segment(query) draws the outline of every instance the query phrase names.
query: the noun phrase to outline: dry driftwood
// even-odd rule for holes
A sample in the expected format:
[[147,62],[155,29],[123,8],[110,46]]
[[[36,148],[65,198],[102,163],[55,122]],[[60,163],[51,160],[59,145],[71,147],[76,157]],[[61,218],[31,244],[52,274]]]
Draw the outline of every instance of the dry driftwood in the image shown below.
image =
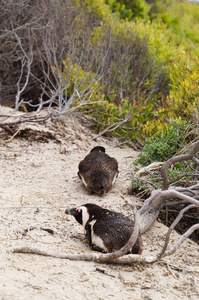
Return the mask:
[[[34,254],[51,257],[63,259],[67,259],[77,261],[81,260],[82,261],[94,261],[100,263],[107,263],[128,264],[132,264],[137,262],[142,263],[153,263],[157,261],[162,257],[170,255],[177,251],[186,238],[188,238],[195,230],[199,230],[199,224],[195,224],[184,234],[181,237],[172,249],[165,251],[168,244],[170,234],[173,228],[169,228],[166,241],[161,253],[153,256],[145,256],[132,254],[123,256],[132,246],[135,241],[137,237],[136,235],[136,231],[134,230],[127,244],[122,248],[119,251],[107,254],[90,253],[88,254],[74,254],[54,253],[39,249],[40,248],[30,246],[14,247],[9,250],[13,253],[19,253]],[[179,222],[180,218],[179,218],[175,225]],[[139,222],[137,222],[136,227],[137,227]]]
[[[63,259],[77,260],[94,261],[104,263],[111,263],[129,264],[137,262],[143,262],[152,263],[165,256],[171,255],[180,247],[184,240],[190,236],[195,230],[199,230],[199,224],[196,224],[189,228],[180,238],[173,248],[167,251],[167,248],[171,232],[187,210],[194,207],[199,207],[199,202],[196,198],[196,192],[199,185],[188,188],[177,188],[177,190],[169,189],[169,183],[167,171],[170,166],[176,162],[186,160],[192,160],[199,166],[199,161],[196,156],[199,149],[199,141],[197,141],[190,153],[180,155],[173,157],[164,163],[162,167],[162,171],[163,189],[155,192],[146,200],[143,205],[135,214],[134,225],[134,229],[130,238],[126,245],[116,252],[105,254],[92,253],[86,254],[63,254],[51,253],[47,251],[44,251],[34,247],[15,247],[10,250],[14,253],[29,253],[60,258]],[[133,246],[137,239],[139,232],[144,233],[149,229],[157,218],[161,209],[166,202],[175,199],[180,199],[191,204],[180,211],[179,215],[169,228],[165,242],[161,252],[154,256],[147,257],[140,255],[129,255],[124,256]],[[192,196],[186,195],[188,190]]]

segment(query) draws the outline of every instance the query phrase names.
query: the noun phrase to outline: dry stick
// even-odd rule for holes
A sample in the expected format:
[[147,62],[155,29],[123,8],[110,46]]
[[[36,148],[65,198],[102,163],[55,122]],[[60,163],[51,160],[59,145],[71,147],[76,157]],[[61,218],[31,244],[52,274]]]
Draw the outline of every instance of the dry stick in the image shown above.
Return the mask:
[[199,230],[199,223],[197,224],[196,224],[191,227],[181,236],[179,240],[172,249],[165,252],[164,256],[167,256],[172,254],[179,248],[186,238],[188,238],[195,230]]
[[175,190],[166,190],[168,191],[163,191],[161,192],[162,196],[166,199],[166,198],[169,199],[176,198],[184,200],[195,205],[199,207],[199,201],[195,199],[194,198],[179,192]]
[[52,118],[52,113],[49,113],[43,116],[31,116],[26,119],[14,121],[13,122],[9,122],[1,124],[2,125],[6,125],[10,126],[11,125],[15,125],[24,123],[29,122],[36,123],[43,122],[50,118],[51,116]]
[[0,124],[0,127],[4,129],[6,131],[12,135],[14,135],[14,132],[9,126],[3,125]]
[[186,151],[191,148],[192,149],[194,145],[195,145],[198,140],[198,136],[196,137],[188,144],[182,149],[177,153],[177,155],[181,155],[182,154]]
[[120,126],[125,123],[129,120],[129,117],[127,117],[122,121],[118,122],[117,125],[113,124],[111,125],[101,132],[91,139],[94,140],[101,136],[105,133],[109,131],[109,132],[114,130],[118,128]]
[[192,160],[198,165],[199,165],[199,160],[195,157],[194,156]]
[[[84,260],[88,261],[107,262],[114,262],[121,256],[125,255],[133,246],[137,240],[139,233],[140,217],[140,213],[137,211],[135,215],[134,226],[133,231],[128,242],[119,250],[112,253],[104,254],[98,254],[94,253],[88,254],[81,254],[75,255],[67,254],[69,255],[61,254],[54,254],[43,251],[35,248],[29,247],[16,247],[10,250],[14,253],[33,253],[46,256],[50,256],[62,258],[66,258],[74,260]],[[139,258],[139,255],[135,256],[137,257],[138,256]]]
[[113,260],[106,257],[110,254],[100,254],[96,253],[86,254],[69,254],[59,253],[57,254],[39,249],[35,247],[23,246],[25,247],[15,247],[11,249],[12,254],[13,253],[18,253],[35,254],[39,255],[52,257],[62,259],[67,259],[77,261],[94,261],[100,263],[110,263],[125,264],[129,264],[137,262],[146,263],[152,263],[156,261],[157,261],[158,257],[156,256],[143,256],[139,255],[131,254],[127,256],[120,257]]
[[199,141],[197,141],[194,146],[192,150],[188,154],[184,154],[176,156],[173,157],[166,161],[163,165],[161,170],[161,174],[163,181],[163,190],[168,190],[170,182],[169,181],[167,171],[171,166],[171,165],[176,163],[177,162],[183,161],[192,160],[196,163],[199,164],[199,160],[195,157],[195,155],[199,150]]
[[180,176],[176,179],[170,181],[170,182],[168,183],[173,184],[177,182],[181,179],[185,177],[199,177],[199,174],[194,174],[196,173],[192,174],[184,174]]
[[[48,111],[44,114],[43,115],[39,115],[39,110],[36,114],[32,115],[31,113],[16,115],[1,115],[1,117],[5,117],[16,118],[22,117],[18,120],[10,122],[0,122],[0,127],[14,125],[20,124],[24,123],[29,122],[35,123],[44,122],[51,118],[57,119],[60,115],[61,116],[74,113],[76,111],[80,108],[84,106],[95,104],[95,102],[91,102],[87,103],[81,103],[75,107],[73,107],[63,112],[58,112],[52,108],[50,113]],[[98,103],[103,103],[106,101],[98,101]],[[122,124],[125,120],[121,123]]]
[[159,258],[161,258],[164,254],[168,245],[170,236],[172,231],[174,228],[179,222],[182,218],[185,212],[190,209],[197,207],[193,204],[190,205],[181,210],[180,212],[169,228],[169,230],[168,230],[166,238],[165,243],[161,252],[159,255]]
[[162,192],[160,191],[152,195],[147,199],[144,201],[143,205],[139,210],[141,216],[141,220],[140,229],[141,234],[145,233],[152,225],[158,217],[160,210],[166,199],[162,197]]
[[139,210],[141,216],[140,229],[141,235],[145,232],[150,228],[157,218],[162,207],[165,202],[171,199],[181,199],[185,201],[195,205],[199,207],[199,201],[187,195],[181,193],[175,190],[164,190],[162,191],[157,191],[154,195],[150,196],[147,200],[146,199],[143,205]]
[[18,133],[22,130],[20,129],[16,131],[9,139],[5,141],[6,143],[12,141],[10,140],[14,139],[15,136],[19,134]]
[[[22,247],[13,247],[10,251],[13,253],[21,253],[34,254],[52,257],[62,259],[67,259],[77,261],[81,260],[82,261],[95,261],[99,263],[108,263],[127,264],[131,264],[136,262],[145,263],[153,263],[159,260],[161,255],[161,253],[157,255],[153,256],[144,256],[132,254],[127,256],[119,257],[113,260],[108,258],[109,254],[99,254],[95,253],[89,254],[71,254],[55,253],[44,251],[40,249],[33,247],[26,246]],[[181,237],[172,249],[165,252],[163,256],[168,256],[174,253],[181,245],[185,240],[187,238],[196,230],[199,230],[199,224],[195,224],[184,234]]]
[[151,163],[151,164],[147,166],[142,168],[134,174],[134,177],[137,177],[135,178],[139,177],[139,179],[142,174],[152,170],[156,170],[161,168],[164,163],[165,162],[155,162]]
[[161,208],[162,209],[166,208],[170,206],[178,206],[182,204],[183,204],[187,203],[183,200],[178,200],[172,201],[173,200],[169,201],[163,204]]

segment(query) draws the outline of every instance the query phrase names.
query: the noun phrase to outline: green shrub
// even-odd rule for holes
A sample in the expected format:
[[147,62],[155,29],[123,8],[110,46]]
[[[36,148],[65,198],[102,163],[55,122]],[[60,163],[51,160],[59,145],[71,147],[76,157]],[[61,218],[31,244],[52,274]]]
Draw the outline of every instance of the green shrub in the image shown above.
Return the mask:
[[171,67],[170,79],[171,77],[172,87],[170,93],[167,99],[167,105],[173,110],[173,114],[177,117],[180,116],[189,120],[196,124],[199,112],[199,105],[198,107],[199,99],[199,86],[198,82],[199,74],[199,57],[188,54],[180,53],[171,61],[172,66]]
[[[134,105],[128,103],[128,99],[122,99],[120,104],[114,104],[107,101],[102,102],[98,101],[91,105],[85,110],[92,115],[94,123],[94,127],[97,132],[101,132],[109,127],[109,130],[104,134],[107,136],[114,136],[120,138],[122,142],[126,142],[126,144],[132,145],[138,140],[144,141],[145,137],[143,131],[144,123],[153,116],[153,106],[149,104],[148,105],[143,103],[141,95],[140,96],[140,106],[139,101],[134,103]],[[117,125],[120,124],[120,126]]]
[[[142,152],[139,153],[138,158],[134,163],[136,167],[136,171],[138,171],[138,166],[141,167],[147,166],[153,162],[163,162],[176,155],[181,151],[186,154],[186,151],[184,147],[198,135],[196,128],[187,121],[172,121],[168,131],[158,131],[153,137],[147,138],[144,146]],[[133,192],[137,193],[138,191],[143,198],[149,196],[152,187],[157,189],[162,187],[162,179],[160,169],[149,172],[145,177],[136,178],[132,179]],[[169,180],[174,181],[173,184],[184,186],[190,185],[190,181],[193,185],[193,183],[197,178],[191,176],[186,176],[185,178],[181,178],[181,174],[192,174],[195,167],[193,161],[181,161],[183,162],[178,162],[167,170]]]
[[124,19],[131,20],[138,17],[141,18],[147,18],[147,16],[150,6],[143,0],[105,0],[105,4],[106,2],[109,6],[112,12],[117,14],[118,15],[120,19]]
[[161,130],[156,133],[153,137],[146,138],[145,145],[143,149],[138,158],[137,163],[145,166],[153,162],[159,162],[167,160],[173,156],[179,151],[185,147],[190,141],[193,136],[192,133],[193,127],[186,121],[172,121],[167,131]]
[[178,46],[183,45],[184,49],[188,51],[192,51],[196,54],[199,54],[198,46],[199,40],[198,36],[199,24],[199,6],[197,2],[191,1],[184,1],[168,0],[164,1],[158,0],[148,0],[151,4],[151,8],[149,12],[150,19],[153,23],[157,23],[161,26],[166,26],[165,35],[171,32],[170,39],[170,43],[175,43],[177,48]]
[[[152,103],[156,103],[160,97],[165,98],[169,93],[170,88],[169,86],[170,80],[168,70],[164,67],[164,62],[157,58],[154,52],[151,51],[148,42],[148,34],[140,34],[139,30],[137,31],[134,23],[126,22],[127,21],[117,22],[113,20],[104,24],[94,30],[93,39],[93,49],[96,53],[96,70],[103,62],[104,66],[104,76],[102,77],[101,84],[105,97],[109,102],[119,104],[122,99],[128,99],[129,104],[139,100],[141,94],[145,99],[144,104]],[[96,73],[95,70],[92,71]]]

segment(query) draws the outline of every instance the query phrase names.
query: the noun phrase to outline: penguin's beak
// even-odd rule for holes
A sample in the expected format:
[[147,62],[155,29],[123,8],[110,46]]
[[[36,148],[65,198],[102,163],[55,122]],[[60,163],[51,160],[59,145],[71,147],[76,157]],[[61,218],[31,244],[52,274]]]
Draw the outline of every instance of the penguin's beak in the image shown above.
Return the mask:
[[65,213],[69,215],[73,215],[74,217],[78,216],[79,212],[75,209],[77,208],[73,208],[71,209],[67,209],[66,208]]
[[70,209],[66,209],[65,212],[66,214],[70,214]]

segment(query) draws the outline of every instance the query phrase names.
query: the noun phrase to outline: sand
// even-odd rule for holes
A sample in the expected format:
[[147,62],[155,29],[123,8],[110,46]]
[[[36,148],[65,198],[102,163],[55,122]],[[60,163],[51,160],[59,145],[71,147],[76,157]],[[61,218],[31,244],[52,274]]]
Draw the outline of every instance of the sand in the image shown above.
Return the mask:
[[[45,124],[23,124],[17,127],[18,134],[14,137],[0,127],[0,235],[1,239],[0,250],[0,300],[25,299],[37,300],[50,299],[118,299],[122,300],[131,299],[145,299],[149,300],[172,299],[199,299],[199,246],[188,238],[176,253],[153,264],[142,264],[136,263],[132,265],[102,264],[94,262],[73,261],[30,254],[17,254],[9,252],[11,248],[17,246],[35,246],[41,249],[57,253],[87,253],[91,251],[85,239],[83,228],[72,216],[65,215],[65,209],[78,206],[87,202],[91,202],[116,211],[132,217],[133,211],[129,204],[142,205],[142,201],[138,198],[128,195],[127,190],[134,171],[133,162],[139,154],[132,149],[118,144],[116,139],[109,140],[101,137],[93,141],[96,134],[77,117],[71,116],[59,123],[49,121]],[[83,159],[95,145],[104,146],[108,154],[118,160],[120,173],[112,190],[104,196],[90,195],[85,188],[77,175],[79,161]],[[168,228],[157,221],[143,236],[143,255],[151,255],[159,253]],[[173,231],[170,247],[179,239],[180,235]],[[6,108],[0,107],[0,114],[8,112]]]

